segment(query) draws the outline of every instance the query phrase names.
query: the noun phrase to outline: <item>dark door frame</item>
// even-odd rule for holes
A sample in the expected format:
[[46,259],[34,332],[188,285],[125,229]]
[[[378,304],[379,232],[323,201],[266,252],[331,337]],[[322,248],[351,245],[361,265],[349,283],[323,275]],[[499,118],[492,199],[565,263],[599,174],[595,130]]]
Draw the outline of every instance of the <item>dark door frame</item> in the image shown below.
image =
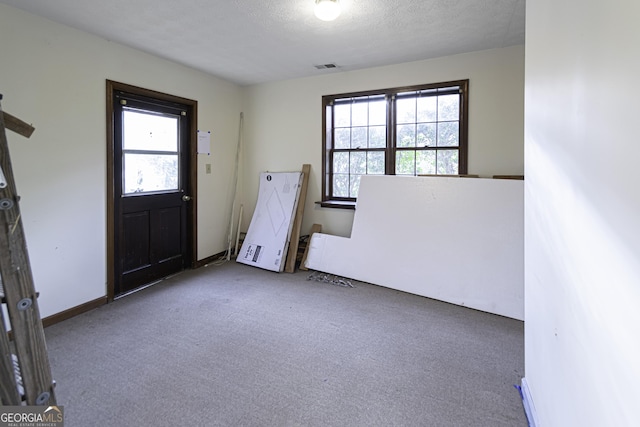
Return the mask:
[[137,95],[149,97],[185,105],[188,109],[190,120],[189,139],[188,143],[189,151],[188,159],[189,177],[188,193],[192,198],[187,206],[187,251],[187,264],[192,268],[196,268],[197,244],[197,118],[197,101],[118,82],[107,80],[106,85],[107,159],[107,270],[107,302],[113,301],[115,294],[115,231],[115,199],[114,134],[114,121],[113,110],[114,92],[122,91]]

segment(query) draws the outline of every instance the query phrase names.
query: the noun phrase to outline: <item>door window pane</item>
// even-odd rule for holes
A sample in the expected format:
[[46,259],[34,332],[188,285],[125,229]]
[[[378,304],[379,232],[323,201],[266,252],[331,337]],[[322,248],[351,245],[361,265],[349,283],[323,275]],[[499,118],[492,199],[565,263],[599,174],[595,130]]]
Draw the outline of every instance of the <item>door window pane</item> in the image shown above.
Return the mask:
[[129,194],[147,192],[174,190],[178,189],[178,154],[144,154],[124,153],[124,173],[123,194]]
[[166,116],[146,113],[134,110],[124,110],[123,115],[123,150],[136,150],[159,151],[178,152],[178,117]]
[[124,195],[129,194],[178,190],[180,185],[179,178],[179,116],[167,114],[156,114],[148,111],[125,108],[123,112],[123,138],[122,142],[123,160],[123,176],[122,191]]

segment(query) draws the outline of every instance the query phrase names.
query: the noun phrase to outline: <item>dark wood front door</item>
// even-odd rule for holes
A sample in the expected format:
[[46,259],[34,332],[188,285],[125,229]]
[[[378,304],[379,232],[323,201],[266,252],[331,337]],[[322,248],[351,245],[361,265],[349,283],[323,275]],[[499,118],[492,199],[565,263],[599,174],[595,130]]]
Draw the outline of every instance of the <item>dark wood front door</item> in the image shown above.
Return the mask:
[[194,202],[192,198],[190,141],[193,110],[190,106],[138,93],[114,89],[112,93],[113,129],[113,242],[114,296],[120,295],[180,271],[191,264],[192,253],[191,249],[190,220]]

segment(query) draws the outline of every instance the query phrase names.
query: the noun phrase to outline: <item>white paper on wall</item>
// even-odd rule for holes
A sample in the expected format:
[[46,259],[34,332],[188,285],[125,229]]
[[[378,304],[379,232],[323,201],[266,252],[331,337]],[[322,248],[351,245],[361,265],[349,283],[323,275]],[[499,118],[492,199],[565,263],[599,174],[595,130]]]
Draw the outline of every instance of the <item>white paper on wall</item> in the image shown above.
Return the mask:
[[253,216],[241,248],[237,258],[237,262],[277,272],[283,271],[293,224],[293,217],[297,207],[303,174],[299,172],[282,172],[274,173],[262,172],[260,176],[258,198]]
[[197,154],[205,154],[210,155],[211,151],[210,146],[211,148],[211,132],[209,131],[197,130]]

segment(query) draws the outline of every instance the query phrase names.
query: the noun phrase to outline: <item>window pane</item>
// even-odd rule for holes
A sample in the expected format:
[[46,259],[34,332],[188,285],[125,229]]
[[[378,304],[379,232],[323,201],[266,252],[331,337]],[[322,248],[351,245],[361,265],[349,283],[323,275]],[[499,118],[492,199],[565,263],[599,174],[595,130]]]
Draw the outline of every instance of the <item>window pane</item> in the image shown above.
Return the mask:
[[367,133],[368,127],[352,127],[351,130],[351,144],[350,148],[367,148]]
[[366,126],[368,123],[368,103],[364,102],[357,103],[352,103],[352,121],[351,126]]
[[351,126],[351,108],[350,104],[338,104],[334,106],[334,127],[347,127]]
[[342,128],[340,129],[335,129],[335,139],[334,148],[341,149],[350,148],[350,140],[351,132],[350,128]]
[[124,110],[123,115],[123,129],[124,127],[123,149],[130,150],[140,150],[178,152],[178,117],[150,114],[133,110]]
[[459,122],[445,122],[443,123],[438,123],[438,141],[437,145],[440,147],[447,146],[459,146]]
[[416,98],[401,98],[396,100],[396,117],[397,123],[415,123],[416,119]]
[[338,152],[333,154],[333,173],[349,173],[349,152]]
[[430,150],[423,150],[417,152],[416,161],[416,170],[417,174],[436,174],[436,151]]
[[[460,174],[460,160],[466,157],[466,135],[467,117],[461,117],[461,109],[464,104],[467,84],[466,80],[461,86],[438,83],[414,87],[410,89],[397,88],[338,95],[323,96],[323,102],[329,115],[327,121],[328,130],[323,160],[331,163],[325,172],[327,176],[322,180],[323,192],[323,201],[332,198],[355,198],[359,190],[359,183],[363,175],[383,175],[391,171],[398,175],[449,175]],[[331,183],[332,194],[326,194],[327,183]],[[465,150],[461,151],[462,144]]]
[[417,125],[417,146],[419,147],[436,146],[436,123],[423,123]]
[[385,174],[385,152],[367,152],[367,174]]
[[373,126],[369,128],[369,141],[368,148],[386,148],[386,126]]
[[437,153],[437,174],[447,174],[454,175],[458,174],[458,150],[439,150]]
[[178,190],[178,154],[165,155],[124,153],[124,194],[173,190]]
[[396,151],[396,175],[415,175],[415,151],[411,150],[405,150],[401,151]]
[[361,175],[353,175],[351,176],[350,187],[350,197],[357,197],[359,189]]
[[369,126],[378,125],[386,125],[386,106],[387,104],[385,100],[369,102]]
[[397,125],[396,144],[397,147],[415,147],[416,142],[415,125],[411,124],[411,125]]
[[417,99],[417,122],[435,122],[437,118],[436,112],[437,112],[437,96],[430,96],[428,97],[422,97]]
[[350,174],[354,175],[355,174],[366,174],[367,169],[366,160],[366,152],[350,152]]
[[443,95],[438,97],[438,121],[459,120],[459,95]]
[[349,174],[333,174],[333,197],[349,197]]

